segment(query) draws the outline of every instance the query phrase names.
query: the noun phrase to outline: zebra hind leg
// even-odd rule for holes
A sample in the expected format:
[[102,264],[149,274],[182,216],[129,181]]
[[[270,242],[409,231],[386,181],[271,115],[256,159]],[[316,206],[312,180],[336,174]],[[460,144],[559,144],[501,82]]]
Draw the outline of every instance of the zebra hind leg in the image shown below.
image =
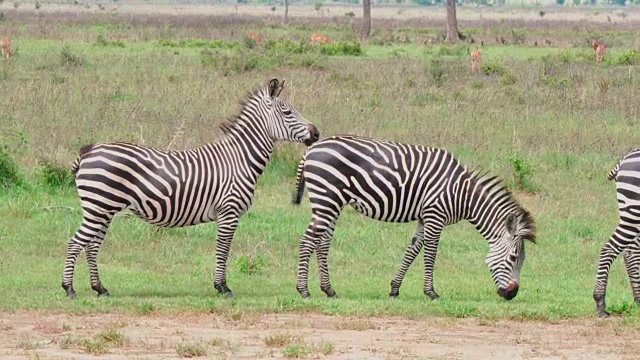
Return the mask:
[[308,273],[310,256],[318,247],[320,243],[320,239],[317,233],[318,223],[317,219],[313,219],[299,242],[299,255],[296,290],[297,290],[303,298],[308,298],[311,296],[308,290]]
[[85,251],[90,275],[91,287],[94,291],[96,291],[99,297],[105,297],[110,295],[109,291],[105,288],[103,286],[100,280],[97,263],[97,258],[104,234],[100,241],[95,241],[88,245]]
[[328,255],[330,248],[331,241],[333,236],[333,232],[335,224],[335,222],[326,229],[316,250],[318,268],[319,268],[320,281],[320,285],[321,289],[328,297],[333,298],[338,296],[331,286],[328,265]]
[[67,297],[71,299],[76,297],[76,292],[73,287],[73,280],[76,262],[77,258],[80,253],[85,247],[87,243],[83,243],[77,239],[77,232],[69,241],[66,254],[66,260],[64,268],[61,286],[66,291]]
[[[86,248],[87,258],[92,284],[92,288],[101,295],[108,292],[100,283],[97,267],[97,252],[104,238],[110,219],[114,215],[110,215],[108,219],[95,220],[85,216],[80,227],[69,241],[67,249],[66,258],[61,285],[67,294],[67,298],[74,298],[76,293],[73,287],[73,280],[77,258],[82,250]],[[93,287],[97,285],[100,287]]]
[[406,250],[400,267],[390,284],[391,286],[391,290],[389,296],[394,298],[399,296],[399,289],[406,273],[408,269],[414,261],[417,256],[420,252],[423,246],[422,231],[423,226],[420,224],[418,228]]
[[623,255],[626,269],[629,277],[631,287],[634,300],[635,304],[640,304],[640,249],[637,247],[626,249]]
[[621,252],[627,250],[637,236],[638,232],[637,229],[634,234],[629,235],[629,226],[624,226],[620,223],[611,237],[601,248],[598,265],[595,288],[593,294],[593,298],[596,303],[598,317],[605,318],[610,315],[606,310],[606,291],[609,273],[611,265]]

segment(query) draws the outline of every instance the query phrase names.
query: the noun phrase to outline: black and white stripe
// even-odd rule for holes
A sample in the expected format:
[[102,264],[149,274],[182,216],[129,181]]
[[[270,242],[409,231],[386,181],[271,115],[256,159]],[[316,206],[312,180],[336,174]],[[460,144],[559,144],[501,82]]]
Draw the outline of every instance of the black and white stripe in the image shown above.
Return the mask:
[[316,251],[322,291],[330,297],[336,295],[330,283],[327,261],[328,253],[336,222],[345,205],[350,205],[358,212],[374,219],[387,222],[419,222],[412,240],[407,248],[401,265],[391,284],[391,296],[398,296],[400,286],[406,272],[424,245],[424,293],[433,299],[438,297],[433,284],[433,271],[440,234],[444,226],[468,219],[488,241],[490,249],[487,262],[499,295],[508,300],[517,295],[520,271],[525,258],[524,239],[535,242],[536,232],[534,221],[530,213],[520,206],[497,177],[466,169],[447,150],[353,136],[333,136],[321,140],[308,148],[298,168],[297,191],[292,199],[294,204],[300,203],[306,182],[312,210],[312,219],[300,242],[297,290],[304,297],[310,296],[308,289],[308,267],[311,254]]
[[181,151],[166,151],[146,146],[117,142],[88,145],[82,148],[73,166],[77,188],[83,211],[82,225],[69,241],[62,281],[62,286],[70,297],[74,297],[73,278],[76,260],[80,252],[85,249],[93,289],[100,295],[108,295],[99,278],[97,263],[98,252],[111,221],[116,213],[128,208],[141,219],[160,227],[181,227],[217,221],[216,265],[214,286],[221,294],[232,294],[226,283],[226,264],[231,242],[240,218],[251,206],[258,178],[265,168],[273,151],[275,142],[281,140],[300,142],[310,145],[319,138],[318,130],[286,102],[278,97],[285,83],[272,78],[266,87],[256,90],[244,100],[239,114],[221,125],[224,135],[215,141],[198,148]]
[[633,295],[635,302],[640,303],[640,165],[640,149],[636,148],[631,150],[617,162],[608,175],[608,180],[615,180],[619,213],[619,223],[610,238],[601,248],[596,278],[596,282],[593,296],[597,307],[597,312],[600,317],[606,317],[610,314],[606,310],[605,298],[608,278],[611,265],[620,253],[624,252],[624,261],[630,281]]

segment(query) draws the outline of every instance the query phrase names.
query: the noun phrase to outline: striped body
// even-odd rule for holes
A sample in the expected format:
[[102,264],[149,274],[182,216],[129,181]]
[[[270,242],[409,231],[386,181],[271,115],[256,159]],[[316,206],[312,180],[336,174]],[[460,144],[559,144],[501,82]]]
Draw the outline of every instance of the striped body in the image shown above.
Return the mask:
[[297,288],[303,297],[309,296],[307,285],[309,256],[316,250],[320,273],[321,289],[329,296],[336,295],[330,284],[327,263],[327,256],[336,221],[345,205],[350,205],[358,212],[373,219],[388,222],[419,222],[415,234],[405,253],[401,267],[391,283],[391,296],[397,296],[404,275],[424,244],[425,273],[424,293],[432,298],[438,298],[433,286],[433,269],[439,237],[443,227],[467,219],[489,240],[490,252],[487,261],[500,295],[508,299],[515,297],[519,284],[519,274],[524,258],[524,239],[535,240],[535,226],[529,213],[517,204],[510,193],[496,177],[467,170],[446,150],[352,136],[333,136],[321,140],[308,149],[298,168],[297,191],[292,202],[299,203],[306,183],[312,210],[312,220],[301,240]]
[[143,220],[161,227],[181,227],[217,221],[216,266],[214,286],[221,294],[232,294],[226,283],[226,263],[232,239],[240,218],[251,206],[258,177],[266,166],[277,140],[304,142],[309,146],[320,137],[317,129],[288,104],[278,98],[284,84],[273,78],[265,89],[257,90],[244,101],[240,114],[222,125],[224,135],[214,142],[195,149],[180,151],[166,151],[146,146],[117,142],[83,146],[72,168],[76,178],[76,185],[83,210],[83,222],[69,242],[63,275],[62,286],[70,297],[75,296],[73,277],[77,255],[86,248],[92,288],[100,295],[108,295],[99,278],[96,258],[109,225],[115,214],[127,208]]
[[606,290],[610,268],[615,259],[623,252],[625,264],[630,281],[634,300],[640,304],[640,149],[636,147],[623,156],[621,160],[616,163],[608,175],[608,179],[616,181],[617,198],[619,213],[619,223],[610,238],[601,248],[596,278],[596,282],[593,296],[597,307],[597,312],[600,317],[607,317],[605,300]]

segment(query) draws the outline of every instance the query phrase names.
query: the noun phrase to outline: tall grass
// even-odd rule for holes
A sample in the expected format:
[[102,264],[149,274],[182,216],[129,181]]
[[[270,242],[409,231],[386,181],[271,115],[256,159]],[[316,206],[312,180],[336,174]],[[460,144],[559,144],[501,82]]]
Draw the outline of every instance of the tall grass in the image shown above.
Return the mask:
[[[588,31],[506,22],[497,30],[484,25],[472,32],[476,42],[484,37],[482,74],[472,75],[465,45],[454,47],[421,42],[441,30],[413,26],[413,22],[381,24],[370,43],[357,43],[352,24],[299,20],[286,29],[265,19],[266,25],[250,25],[269,39],[261,44],[244,41],[249,22],[225,23],[212,31],[203,19],[189,19],[162,27],[160,22],[86,15],[75,18],[40,16],[42,23],[52,25],[43,36],[22,12],[10,13],[21,53],[3,65],[0,132],[5,150],[0,155],[0,182],[7,188],[0,193],[0,251],[3,255],[0,309],[45,308],[86,311],[119,308],[149,311],[190,308],[207,311],[226,311],[237,308],[275,311],[318,310],[330,313],[432,315],[547,318],[586,316],[595,308],[591,296],[599,247],[612,231],[617,219],[614,188],[605,175],[623,152],[639,143],[637,89],[640,84],[634,65],[633,34],[619,27],[609,33],[616,38],[603,65],[597,67],[584,36]],[[58,282],[67,240],[79,226],[81,216],[77,197],[70,192],[46,191],[72,188],[73,182],[67,170],[82,144],[118,140],[178,149],[193,147],[214,140],[219,122],[237,112],[239,98],[274,75],[288,79],[283,96],[320,129],[322,135],[354,134],[447,148],[468,165],[483,168],[501,176],[535,217],[539,227],[538,245],[528,246],[520,294],[510,303],[499,301],[484,264],[487,245],[471,226],[458,225],[445,229],[436,265],[436,286],[444,301],[425,302],[419,260],[409,272],[398,301],[387,300],[388,286],[416,224],[383,224],[362,217],[347,209],[337,227],[331,259],[334,286],[342,298],[332,302],[320,297],[315,276],[309,281],[315,300],[301,302],[294,287],[297,241],[310,219],[309,207],[290,208],[289,197],[302,145],[280,144],[259,184],[254,206],[241,221],[229,260],[229,285],[237,295],[231,302],[216,299],[211,288],[215,232],[214,224],[159,232],[137,219],[115,218],[100,256],[101,276],[114,298],[97,301],[90,296],[86,268],[80,260],[75,283],[82,301],[65,302]],[[616,265],[610,284],[610,304],[621,309],[631,298],[624,272]],[[509,28],[530,30],[522,45],[497,45],[489,36]],[[310,32],[328,32],[341,50],[331,54],[305,42]],[[532,46],[533,37],[544,34],[568,46]],[[34,185],[25,191],[13,191],[21,182]],[[407,34],[409,42],[400,42],[397,33]],[[214,30],[225,36],[205,35]],[[56,159],[45,165],[41,158]],[[55,205],[58,211],[42,211]]]

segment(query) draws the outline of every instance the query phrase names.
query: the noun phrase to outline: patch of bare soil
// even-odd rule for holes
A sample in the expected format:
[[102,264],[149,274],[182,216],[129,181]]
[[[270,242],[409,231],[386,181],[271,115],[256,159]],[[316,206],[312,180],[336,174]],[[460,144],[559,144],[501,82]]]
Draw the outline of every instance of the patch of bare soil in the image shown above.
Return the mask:
[[203,356],[207,358],[234,359],[300,358],[332,359],[635,359],[640,353],[640,331],[624,329],[615,321],[600,322],[594,319],[548,323],[530,321],[522,322],[504,320],[489,322],[485,320],[432,318],[420,320],[410,320],[398,318],[363,318],[302,314],[275,314],[228,317],[214,314],[192,315],[161,315],[139,316],[119,314],[80,315],[23,312],[12,314],[0,314],[0,359],[122,359],[137,358],[162,359]]

